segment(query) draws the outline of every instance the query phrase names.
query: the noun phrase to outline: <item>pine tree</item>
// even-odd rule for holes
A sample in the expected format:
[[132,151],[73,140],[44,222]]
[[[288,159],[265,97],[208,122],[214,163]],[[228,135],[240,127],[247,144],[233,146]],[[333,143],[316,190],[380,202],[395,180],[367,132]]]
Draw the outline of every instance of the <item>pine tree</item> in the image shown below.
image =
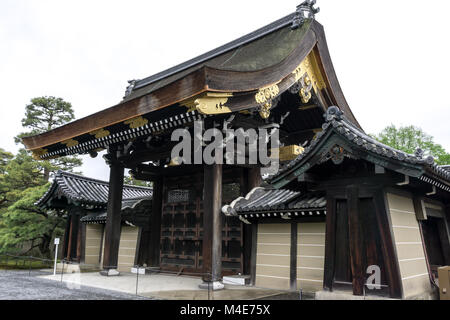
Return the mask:
[[[31,102],[25,107],[25,116],[22,120],[22,126],[29,131],[19,134],[15,139],[16,143],[20,143],[23,137],[39,134],[56,128],[65,124],[75,119],[73,108],[71,104],[60,98],[43,96],[31,99]],[[64,157],[53,160],[42,162],[43,173],[45,181],[49,181],[50,173],[59,170],[71,171],[76,167],[81,166],[82,162],[78,157]]]

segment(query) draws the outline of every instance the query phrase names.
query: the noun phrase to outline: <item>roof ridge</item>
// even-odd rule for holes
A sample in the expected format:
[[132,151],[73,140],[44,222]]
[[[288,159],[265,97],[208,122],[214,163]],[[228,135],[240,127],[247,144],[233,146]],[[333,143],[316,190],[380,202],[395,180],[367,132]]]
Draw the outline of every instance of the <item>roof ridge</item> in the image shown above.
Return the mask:
[[[82,180],[88,182],[92,182],[96,183],[103,184],[109,187],[109,182],[102,180],[101,180],[94,178],[87,177],[83,175],[78,174],[71,172],[60,170],[58,170],[56,174],[55,179],[58,177],[68,176]],[[124,188],[138,189],[147,191],[151,190],[152,192],[153,188],[149,187],[139,186],[137,186],[126,184],[124,184],[123,187]]]

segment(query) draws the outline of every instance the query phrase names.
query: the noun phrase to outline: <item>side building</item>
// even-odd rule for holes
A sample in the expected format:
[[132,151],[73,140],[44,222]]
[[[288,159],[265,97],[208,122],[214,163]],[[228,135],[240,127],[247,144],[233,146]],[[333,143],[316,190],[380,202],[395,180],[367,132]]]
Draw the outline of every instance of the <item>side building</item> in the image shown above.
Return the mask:
[[[41,207],[48,209],[62,210],[67,213],[67,222],[62,244],[62,258],[72,262],[82,263],[92,268],[99,268],[103,261],[103,252],[106,246],[105,239],[105,228],[107,217],[107,207],[109,188],[109,184],[106,182],[63,171],[58,171],[48,191],[36,204]],[[143,263],[147,255],[145,244],[149,236],[151,206],[152,206],[152,188],[124,185],[123,190],[123,198],[121,208],[121,228],[119,234],[118,271],[129,271],[134,265]]]
[[336,291],[356,295],[374,295],[396,298],[430,298],[438,291],[438,268],[450,265],[450,172],[447,167],[436,166],[432,157],[425,157],[420,149],[413,156],[382,144],[367,135],[348,120],[337,107],[330,107],[325,115],[323,129],[301,155],[286,165],[275,175],[267,178],[265,185],[256,188],[222,208],[225,215],[235,217],[253,228],[252,259],[252,270],[253,282],[256,286],[288,290],[321,291]]

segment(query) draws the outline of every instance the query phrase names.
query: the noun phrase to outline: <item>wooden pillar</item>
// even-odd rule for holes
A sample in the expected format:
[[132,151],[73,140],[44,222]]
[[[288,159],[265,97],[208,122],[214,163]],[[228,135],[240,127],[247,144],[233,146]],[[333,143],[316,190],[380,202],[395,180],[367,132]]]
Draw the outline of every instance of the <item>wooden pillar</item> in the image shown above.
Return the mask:
[[76,256],[76,260],[79,264],[81,261],[81,253],[82,245],[81,247],[82,231],[82,226],[81,222],[79,222],[77,236]]
[[68,239],[66,255],[66,259],[70,261],[72,249],[73,229],[73,223],[75,215],[74,214],[70,214],[69,217],[69,228]]
[[62,254],[62,258],[66,258],[67,257],[69,241],[70,237],[70,233],[71,217],[70,212],[67,216],[67,220],[65,230],[63,241],[64,241],[63,246]]
[[298,226],[297,222],[293,222],[292,224],[291,222],[291,239],[290,260],[290,287],[291,291],[297,291],[297,259],[298,237]]
[[110,169],[109,190],[107,210],[107,217],[105,231],[104,257],[103,260],[103,268],[107,270],[110,269],[117,269],[118,263],[118,256],[121,227],[121,210],[124,176],[124,166],[118,162],[114,161],[110,163]]
[[390,217],[385,201],[386,201],[384,192],[381,189],[374,194],[374,201],[376,213],[376,218],[381,240],[381,249],[386,270],[385,272],[389,285],[390,298],[402,298],[402,287],[400,271],[394,239],[392,225]]
[[258,224],[252,224],[251,227],[252,228],[251,235],[251,254],[250,265],[251,285],[255,286],[256,282],[256,275],[257,255],[257,240]]
[[153,189],[152,210],[150,222],[150,234],[148,254],[148,265],[152,267],[160,267],[160,254],[161,232],[162,213],[163,191],[163,179],[160,177],[153,181]]
[[335,271],[336,235],[336,199],[330,195],[327,195],[326,225],[325,248],[324,278],[323,283],[324,290],[332,291],[332,289]]
[[212,165],[205,165],[204,170],[204,207],[203,230],[203,279],[204,282],[213,282],[221,280],[222,272],[222,221],[221,217],[222,193],[222,164],[214,164]]
[[450,226],[448,222],[449,213],[449,209],[447,206],[444,210],[442,219],[439,219],[438,225],[438,229],[439,237],[441,244],[444,260],[445,265],[450,265]]
[[[85,250],[86,229],[86,224],[85,224],[80,221],[79,222],[78,230],[77,245],[77,262],[79,263],[84,262]],[[81,216],[79,216],[78,219],[79,220]]]
[[[252,225],[243,224],[243,241],[244,245],[243,252],[243,271],[245,275],[251,275],[251,267],[252,263],[251,259],[252,249]],[[252,168],[244,170],[244,181],[243,196],[250,192],[253,188],[260,186],[262,182],[262,176],[261,178],[260,168]]]
[[349,232],[349,243],[350,251],[353,288],[353,295],[363,295],[364,291],[365,277],[363,267],[363,236],[361,232],[359,217],[359,195],[357,186],[349,186],[347,190],[348,218]]

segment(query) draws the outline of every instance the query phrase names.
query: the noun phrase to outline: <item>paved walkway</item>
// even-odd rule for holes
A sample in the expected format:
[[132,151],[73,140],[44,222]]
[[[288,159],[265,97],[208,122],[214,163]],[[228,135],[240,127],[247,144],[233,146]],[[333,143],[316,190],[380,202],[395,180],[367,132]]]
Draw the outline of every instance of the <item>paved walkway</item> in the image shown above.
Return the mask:
[[28,271],[10,271],[0,270],[0,300],[141,300],[145,298],[121,292],[90,287],[85,285],[75,285],[68,283],[46,279],[42,277],[49,274],[37,271],[32,271],[30,276]]
[[[80,273],[64,274],[63,281],[70,285],[87,285],[98,288],[110,290],[116,290],[124,293],[135,294],[137,285],[138,296],[160,299],[177,300],[250,300],[261,299],[285,293],[283,291],[266,289],[244,286],[236,286],[226,285],[224,290],[214,292],[198,288],[202,281],[199,277],[180,276],[161,274],[154,274],[140,275],[137,279],[136,274],[126,273],[122,273],[118,276],[105,277],[96,272],[91,273]],[[42,277],[48,280],[52,280],[56,282],[60,282],[60,275],[48,275]]]

